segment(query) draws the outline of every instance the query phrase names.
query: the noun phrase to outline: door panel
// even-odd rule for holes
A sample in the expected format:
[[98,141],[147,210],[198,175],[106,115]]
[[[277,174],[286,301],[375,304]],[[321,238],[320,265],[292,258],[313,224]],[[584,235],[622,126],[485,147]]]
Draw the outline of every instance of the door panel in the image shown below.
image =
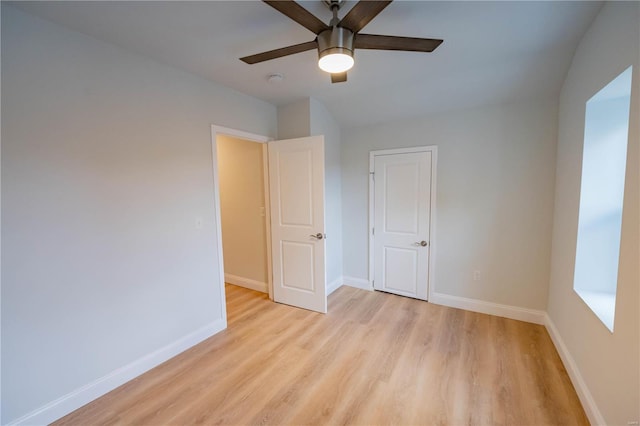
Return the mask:
[[268,145],[273,267],[273,283],[274,301],[324,313],[327,309],[325,276],[324,167],[324,141],[322,136],[269,142]]
[[417,294],[418,272],[418,267],[417,250],[392,247],[385,247],[383,251],[384,281],[386,290],[391,291],[395,291],[402,295],[414,296]]
[[385,201],[383,213],[384,215],[384,228],[385,232],[389,232],[411,234],[415,235],[418,231],[418,208],[416,194],[418,189],[419,173],[419,164],[412,162],[403,162],[396,164],[387,164],[384,171],[382,185],[384,185],[384,197]]
[[427,300],[430,245],[431,172],[432,153],[424,151],[383,155],[375,155],[374,161],[374,288],[380,290],[420,299]]
[[278,174],[278,182],[280,186],[280,198],[279,203],[280,209],[280,225],[288,225],[313,226],[313,178],[311,174],[313,169],[313,159],[310,152],[304,148],[300,150],[279,152],[277,155],[278,163],[276,167]]
[[282,241],[281,248],[282,286],[287,288],[300,290],[309,292],[313,292],[315,288],[315,280],[313,275],[314,267],[315,243],[302,243],[287,241]]

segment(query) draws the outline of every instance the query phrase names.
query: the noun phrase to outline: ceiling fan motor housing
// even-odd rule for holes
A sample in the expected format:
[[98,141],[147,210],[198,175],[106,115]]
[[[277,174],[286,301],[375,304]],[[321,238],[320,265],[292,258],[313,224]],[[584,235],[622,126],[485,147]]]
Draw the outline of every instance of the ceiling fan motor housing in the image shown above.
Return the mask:
[[350,30],[346,28],[335,26],[318,34],[317,40],[319,56],[321,59],[322,57],[330,54],[341,53],[353,56],[354,33]]

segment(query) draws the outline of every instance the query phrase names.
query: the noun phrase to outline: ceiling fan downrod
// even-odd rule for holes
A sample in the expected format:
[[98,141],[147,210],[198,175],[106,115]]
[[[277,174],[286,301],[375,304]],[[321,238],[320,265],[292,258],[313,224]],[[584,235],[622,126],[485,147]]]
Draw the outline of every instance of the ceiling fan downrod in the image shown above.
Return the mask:
[[338,23],[339,23],[338,16],[338,12],[342,5],[342,2],[338,0],[330,0],[327,4],[331,11],[333,16],[329,24],[333,27],[337,27]]
[[338,11],[343,3],[338,0],[330,0],[329,6],[333,14],[333,17],[330,23],[330,28],[318,34],[317,38],[319,59],[320,68],[331,73],[331,71],[323,68],[323,59],[334,58],[338,58],[347,62],[344,66],[347,69],[342,69],[338,71],[333,71],[335,73],[341,73],[352,67],[353,63],[353,55],[354,35],[353,31],[339,26]]

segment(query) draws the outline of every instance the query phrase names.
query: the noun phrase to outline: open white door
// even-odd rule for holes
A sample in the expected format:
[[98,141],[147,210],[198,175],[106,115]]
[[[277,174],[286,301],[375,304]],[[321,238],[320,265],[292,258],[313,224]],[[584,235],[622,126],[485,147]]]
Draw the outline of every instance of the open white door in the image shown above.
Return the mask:
[[325,234],[324,211],[324,138],[319,136],[268,142],[272,245],[273,277],[273,293],[274,301],[323,313],[327,313],[327,303],[325,279]]

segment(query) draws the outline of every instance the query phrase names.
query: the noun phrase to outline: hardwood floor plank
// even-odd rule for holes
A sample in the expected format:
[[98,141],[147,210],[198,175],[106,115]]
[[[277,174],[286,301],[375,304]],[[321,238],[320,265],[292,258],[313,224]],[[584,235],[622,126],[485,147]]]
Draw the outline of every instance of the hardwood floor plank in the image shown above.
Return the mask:
[[399,296],[344,287],[335,291],[329,298],[329,313],[324,315],[270,302],[265,294],[230,285],[226,285],[228,329],[222,332],[59,420],[56,425],[99,425],[330,424],[530,425],[586,425],[588,421],[559,357],[544,327],[527,323],[439,306]]

